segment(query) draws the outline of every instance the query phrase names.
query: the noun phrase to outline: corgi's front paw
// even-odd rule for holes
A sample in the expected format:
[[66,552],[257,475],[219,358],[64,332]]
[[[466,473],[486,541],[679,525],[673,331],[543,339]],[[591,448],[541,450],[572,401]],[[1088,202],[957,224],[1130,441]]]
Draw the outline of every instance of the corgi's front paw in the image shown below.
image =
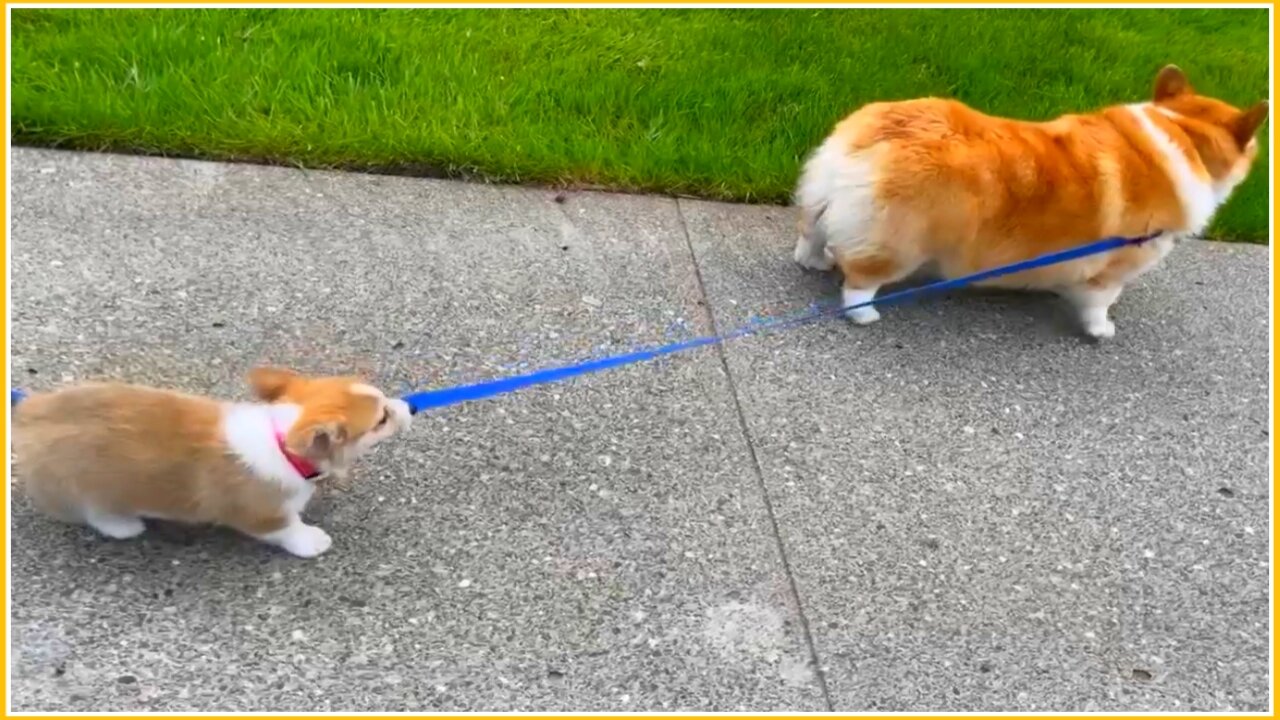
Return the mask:
[[321,528],[309,525],[298,524],[282,542],[284,549],[299,557],[308,558],[316,557],[329,549],[332,543],[331,537]]
[[309,558],[317,556],[328,550],[332,543],[330,536],[323,530],[318,527],[307,525],[296,517],[290,523],[280,530],[257,536],[260,540],[281,547],[295,556]]

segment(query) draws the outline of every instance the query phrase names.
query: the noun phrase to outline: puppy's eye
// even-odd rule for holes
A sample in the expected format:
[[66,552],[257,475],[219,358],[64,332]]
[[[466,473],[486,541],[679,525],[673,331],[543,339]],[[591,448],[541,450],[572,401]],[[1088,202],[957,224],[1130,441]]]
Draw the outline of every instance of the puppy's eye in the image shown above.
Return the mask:
[[386,426],[391,419],[390,409],[384,409],[384,412],[381,418],[375,426],[374,430],[379,430]]

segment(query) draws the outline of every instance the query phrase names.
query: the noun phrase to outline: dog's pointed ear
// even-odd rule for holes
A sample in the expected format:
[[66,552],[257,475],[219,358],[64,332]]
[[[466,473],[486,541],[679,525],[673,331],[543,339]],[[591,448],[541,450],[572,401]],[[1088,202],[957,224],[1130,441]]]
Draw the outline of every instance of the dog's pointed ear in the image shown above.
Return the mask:
[[348,431],[346,425],[338,421],[324,421],[304,425],[300,424],[289,431],[286,442],[290,450],[311,460],[327,460],[332,458],[336,449],[348,439]]
[[1153,91],[1153,100],[1157,102],[1192,92],[1193,90],[1186,76],[1180,68],[1175,65],[1170,64],[1161,69],[1156,78]]
[[275,401],[284,393],[291,383],[296,382],[300,377],[296,372],[286,369],[266,366],[252,369],[248,377],[249,383],[255,396],[262,400],[269,402]]
[[1269,110],[1269,103],[1264,100],[1258,102],[1239,116],[1233,124],[1231,129],[1234,137],[1241,148],[1248,144],[1267,117]]

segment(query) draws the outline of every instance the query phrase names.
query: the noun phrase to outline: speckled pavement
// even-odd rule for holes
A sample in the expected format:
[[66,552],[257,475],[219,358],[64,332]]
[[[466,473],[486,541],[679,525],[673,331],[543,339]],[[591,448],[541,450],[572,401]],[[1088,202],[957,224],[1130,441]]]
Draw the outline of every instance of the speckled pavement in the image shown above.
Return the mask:
[[[1268,710],[1268,248],[1189,242],[1121,298],[1114,342],[1087,343],[1053,297],[967,292],[882,310],[882,322],[861,328],[834,321],[436,412],[364,461],[349,491],[320,498],[306,514],[334,537],[331,551],[304,561],[221,530],[156,523],[138,540],[114,541],[34,515],[18,490],[12,493],[11,705],[15,711],[807,711]],[[262,361],[318,372],[360,371],[391,392],[471,380],[739,325],[755,313],[790,311],[834,294],[835,279],[803,272],[790,261],[793,221],[787,209],[374,176],[17,149],[12,170],[12,377],[19,386],[45,389],[71,380],[113,378],[244,399],[243,372]]]

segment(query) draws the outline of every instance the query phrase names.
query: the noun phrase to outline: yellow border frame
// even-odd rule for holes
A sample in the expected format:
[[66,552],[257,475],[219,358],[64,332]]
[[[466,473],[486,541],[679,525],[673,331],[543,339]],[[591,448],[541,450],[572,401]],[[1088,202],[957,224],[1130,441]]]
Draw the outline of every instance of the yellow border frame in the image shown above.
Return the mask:
[[[1280,350],[1275,333],[1275,241],[1269,245],[1271,251],[1270,280],[1271,303],[1270,338],[1272,356],[1271,423],[1269,434],[1273,443],[1271,450],[1271,515],[1269,524],[1272,626],[1271,647],[1272,694],[1269,713],[1222,715],[1200,714],[1163,714],[1139,713],[1112,715],[1071,713],[1079,716],[1093,718],[1119,718],[1148,716],[1194,720],[1219,717],[1275,717],[1275,690],[1274,663],[1277,644],[1274,631],[1275,598],[1274,593],[1274,495],[1276,487],[1276,451],[1274,443],[1274,383]],[[978,5],[994,5],[1014,7],[1061,7],[1081,5],[1111,6],[1135,4],[1165,6],[1194,6],[1210,4],[1245,5],[1271,9],[1272,56],[1271,61],[1272,85],[1276,64],[1276,51],[1274,43],[1275,2],[1212,0],[1205,2],[1162,2],[1158,0],[1139,0],[1127,2],[1106,2],[1102,0],[1032,3],[1007,0],[979,3],[969,3],[944,0],[936,4],[963,7]],[[7,659],[9,643],[8,532],[9,503],[7,494],[0,494],[0,503],[6,520],[0,528],[6,571],[0,578],[0,597],[5,603],[6,615],[0,625],[0,664],[4,665],[7,674],[0,681],[0,712],[4,717],[53,718],[87,716],[80,714],[9,714]],[[7,140],[0,169],[3,173],[7,190],[0,199],[0,213],[4,213],[6,224],[0,234],[0,251],[5,259],[0,307],[3,312],[2,326],[4,333],[5,364],[4,375],[7,384],[12,382],[9,360],[9,265],[8,258],[9,144]],[[325,4],[358,6],[425,5],[411,0],[388,0],[384,2],[346,2],[342,0],[280,0],[268,3],[251,0],[235,0],[213,3],[196,0],[172,0],[164,3],[206,7],[210,6],[299,5]],[[9,97],[8,66],[9,9],[14,6],[53,6],[80,7],[87,3],[62,0],[26,3],[4,0],[4,34],[0,41],[4,51],[0,58],[0,71],[6,80],[0,90],[0,102],[7,110]],[[591,714],[535,714],[540,717],[602,718],[624,716],[684,718],[706,717],[710,715],[643,713]],[[262,714],[221,715],[213,713],[199,713],[200,718],[245,718],[364,717],[377,716],[369,714],[351,715],[324,713],[316,715]],[[950,714],[824,713],[823,717],[891,717],[900,719],[956,717]],[[1272,153],[1270,199],[1272,214],[1269,220],[1271,234],[1274,239],[1274,188],[1280,179],[1280,168],[1274,162],[1274,121],[1268,123],[1272,135],[1267,145]],[[859,3],[807,2],[800,0],[729,0],[732,4],[745,6],[767,4],[853,6]],[[451,718],[462,720],[473,718],[501,718],[503,715],[467,714],[434,715],[403,713],[383,716]],[[713,3],[688,0],[632,0],[635,4],[699,6]],[[716,713],[713,717],[764,718],[797,718],[818,715],[752,714]],[[995,717],[1006,720],[1047,716],[1043,714],[994,714],[970,713],[962,717]],[[574,0],[531,0],[510,5],[544,5],[553,6],[569,4]],[[114,0],[111,4],[146,6],[159,4],[146,0]],[[863,5],[869,6],[921,4],[903,0],[884,0]],[[6,409],[4,426],[0,432],[8,448],[9,413]],[[148,718],[180,718],[192,715],[148,714]],[[615,4],[596,0],[578,0],[579,3],[606,6]],[[455,4],[489,5],[478,0],[458,0]],[[6,117],[6,134],[11,137],[10,120]],[[6,453],[6,469],[9,461]]]

